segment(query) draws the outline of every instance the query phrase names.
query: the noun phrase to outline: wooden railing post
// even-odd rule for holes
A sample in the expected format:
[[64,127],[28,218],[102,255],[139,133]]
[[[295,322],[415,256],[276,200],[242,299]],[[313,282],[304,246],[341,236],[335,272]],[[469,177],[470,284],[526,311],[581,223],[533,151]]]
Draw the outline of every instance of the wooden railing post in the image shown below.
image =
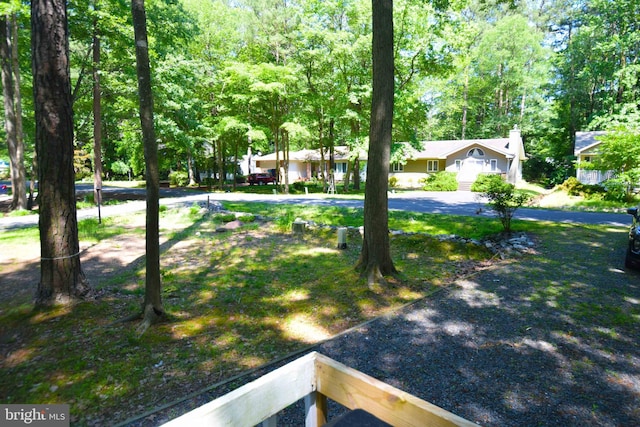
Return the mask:
[[261,423],[261,427],[277,427],[277,415],[273,415],[266,420]]
[[327,423],[327,397],[317,392],[313,392],[304,397],[305,407],[305,427],[319,427]]

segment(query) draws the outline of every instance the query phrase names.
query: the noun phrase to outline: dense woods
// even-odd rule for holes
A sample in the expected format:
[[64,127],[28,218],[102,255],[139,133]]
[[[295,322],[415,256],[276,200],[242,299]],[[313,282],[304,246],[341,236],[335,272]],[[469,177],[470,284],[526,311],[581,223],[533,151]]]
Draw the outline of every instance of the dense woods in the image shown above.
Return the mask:
[[[432,2],[421,0],[396,0],[394,6],[395,107],[391,161],[403,160],[398,142],[504,136],[517,124],[522,131],[530,160],[526,163],[525,178],[547,184],[559,183],[572,173],[573,135],[575,131],[637,125],[640,84],[639,0],[468,1]],[[219,181],[236,170],[234,160],[251,149],[253,153],[346,145],[356,151],[367,147],[372,93],[371,34],[371,2],[367,0],[242,0],[146,0],[149,46],[161,179],[178,170],[194,181],[206,171]],[[139,122],[133,28],[129,1],[71,0],[68,5],[76,178],[91,178],[101,158],[103,179],[143,177],[145,172],[144,152]],[[14,70],[3,82],[19,81],[21,101],[3,104],[1,139],[0,157],[9,160],[9,147],[15,146],[15,108],[8,112],[6,106],[19,103],[26,174],[33,170],[35,134],[28,3],[15,0],[1,5],[4,73]],[[15,68],[11,68],[11,46],[15,46]],[[17,101],[16,90],[3,91]]]

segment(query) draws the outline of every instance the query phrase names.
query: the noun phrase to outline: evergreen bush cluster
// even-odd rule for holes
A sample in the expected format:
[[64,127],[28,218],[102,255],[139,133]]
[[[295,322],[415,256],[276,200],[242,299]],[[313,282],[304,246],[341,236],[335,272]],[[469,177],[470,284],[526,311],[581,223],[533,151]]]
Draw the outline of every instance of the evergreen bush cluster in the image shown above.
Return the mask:
[[479,174],[474,183],[472,184],[471,189],[472,192],[477,192],[482,193],[487,191],[493,186],[503,183],[502,175],[494,174]]
[[185,187],[189,184],[189,180],[188,173],[185,171],[174,171],[169,174],[169,177],[170,185],[180,187]]
[[632,201],[632,194],[629,190],[629,185],[628,181],[622,178],[612,178],[600,184],[586,184],[582,183],[575,177],[569,177],[564,183],[560,185],[560,189],[566,191],[568,195],[583,197],[588,200],[603,201],[601,200],[616,202],[625,202]]
[[423,190],[428,191],[456,191],[458,188],[458,183],[456,177],[456,173],[452,172],[441,171],[424,178],[420,181],[423,186]]

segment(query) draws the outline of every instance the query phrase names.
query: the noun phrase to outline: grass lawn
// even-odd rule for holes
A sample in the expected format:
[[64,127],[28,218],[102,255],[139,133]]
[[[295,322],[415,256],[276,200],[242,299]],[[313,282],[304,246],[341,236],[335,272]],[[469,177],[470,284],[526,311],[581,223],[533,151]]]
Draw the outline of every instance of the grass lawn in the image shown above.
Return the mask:
[[[353,268],[360,253],[361,238],[357,230],[350,231],[347,250],[336,249],[336,232],[322,227],[299,236],[290,233],[290,224],[298,215],[321,224],[362,225],[362,212],[358,209],[282,206],[262,204],[227,204],[230,210],[246,212],[243,226],[229,233],[215,231],[227,219],[220,215],[204,214],[197,209],[169,210],[161,213],[163,304],[169,315],[167,321],[149,329],[141,338],[135,334],[136,324],[116,322],[140,309],[144,291],[144,251],[143,214],[108,219],[101,224],[90,221],[81,222],[81,239],[87,248],[82,260],[87,277],[99,296],[94,301],[34,312],[29,299],[35,289],[38,273],[24,292],[24,285],[7,279],[33,273],[33,260],[22,268],[19,259],[0,265],[0,369],[0,400],[4,403],[70,403],[73,425],[111,425],[230,377],[326,339],[346,329],[446,287],[458,275],[467,273],[492,256],[484,248],[444,241],[422,234],[392,235],[392,257],[403,276],[374,293],[360,279]],[[390,228],[418,233],[449,234],[478,238],[502,231],[498,219],[390,212]],[[32,251],[39,244],[36,227],[1,233],[0,252],[8,255]],[[549,242],[556,232],[566,232],[566,226],[514,221],[513,230],[530,232]],[[129,258],[104,259],[121,249]],[[253,220],[258,213],[273,220],[266,222]]]

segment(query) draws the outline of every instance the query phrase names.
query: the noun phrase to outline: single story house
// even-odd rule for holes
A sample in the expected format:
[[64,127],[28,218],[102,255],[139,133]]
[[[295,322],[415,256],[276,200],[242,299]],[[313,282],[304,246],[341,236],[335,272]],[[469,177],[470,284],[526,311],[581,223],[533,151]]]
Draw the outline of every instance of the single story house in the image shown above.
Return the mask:
[[504,177],[507,182],[514,184],[522,179],[522,164],[526,160],[526,156],[520,130],[515,127],[510,133],[508,138],[458,140],[440,141],[423,141],[421,150],[412,150],[404,163],[395,163],[391,165],[390,176],[395,176],[400,187],[419,187],[422,179],[434,173],[441,171],[456,172],[460,190],[468,190],[479,174],[485,173],[494,174],[499,174]]
[[591,131],[589,132],[576,132],[575,139],[575,145],[574,154],[577,160],[576,169],[576,177],[578,181],[584,184],[598,184],[614,176],[612,171],[602,171],[587,169],[581,166],[594,160],[599,154],[599,147],[602,142],[598,138],[607,133],[604,131]]
[[[486,173],[500,174],[506,181],[514,184],[522,179],[522,165],[526,158],[520,130],[516,128],[511,130],[508,138],[437,141],[424,141],[420,151],[407,147],[407,159],[402,163],[393,163],[390,167],[390,177],[396,177],[400,187],[421,187],[421,179],[440,171],[455,172],[461,189],[468,190],[479,174]],[[320,166],[321,157],[319,149],[307,150],[289,152],[289,181],[305,180],[319,176],[322,172]],[[339,181],[344,178],[350,157],[349,149],[345,146],[338,146],[334,148],[335,179]],[[276,165],[276,153],[272,153],[265,155],[252,157],[255,164],[254,172],[269,172],[275,175]],[[279,155],[280,167],[284,167],[282,151]],[[328,169],[329,154],[326,150],[324,158]],[[360,161],[365,162],[367,159],[365,154],[360,154]],[[365,167],[361,167],[361,177],[364,181]]]
[[[329,163],[329,149],[325,147],[324,151],[325,171],[321,170],[321,156],[320,149],[307,149],[289,152],[289,163],[288,174],[289,182],[294,182],[300,180],[307,180],[311,178],[320,176],[322,172],[328,173]],[[336,180],[342,181],[348,169],[347,165],[351,157],[347,146],[336,146],[334,149],[334,176]],[[276,169],[276,152],[264,155],[254,157],[255,164],[255,168],[254,172],[269,172],[274,174]],[[284,164],[283,153],[280,151],[278,159],[280,163],[281,168]],[[360,155],[360,161],[366,161],[367,159],[365,155]],[[362,166],[361,173],[365,169]]]

